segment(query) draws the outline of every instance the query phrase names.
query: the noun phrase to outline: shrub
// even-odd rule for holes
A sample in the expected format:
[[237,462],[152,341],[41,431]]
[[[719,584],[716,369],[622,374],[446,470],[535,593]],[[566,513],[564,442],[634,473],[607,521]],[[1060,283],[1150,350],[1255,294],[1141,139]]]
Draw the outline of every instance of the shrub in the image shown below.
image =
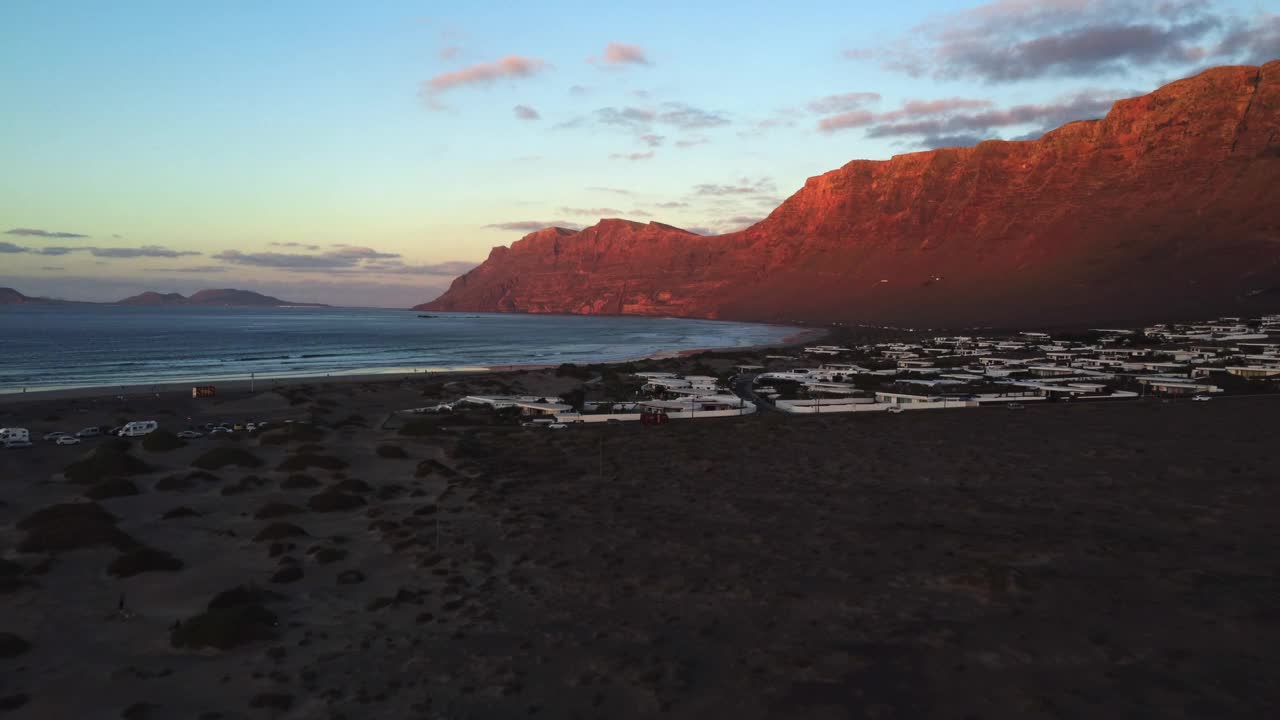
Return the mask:
[[440,420],[431,418],[418,418],[406,422],[398,431],[399,435],[410,437],[420,437],[434,435],[442,432],[442,423]]
[[193,481],[187,476],[172,475],[161,479],[153,486],[156,491],[175,491],[189,489],[194,485]]
[[263,461],[247,451],[238,447],[218,447],[207,451],[191,462],[193,466],[207,470],[215,470],[231,465],[243,467],[254,468],[261,466]]
[[314,554],[316,561],[321,564],[330,564],[344,559],[347,555],[347,551],[343,549],[330,547],[325,546],[318,549]]
[[330,486],[329,490],[338,492],[359,493],[361,494],[373,492],[373,487],[364,481],[354,478],[346,478]]
[[15,634],[6,632],[0,632],[0,658],[11,658],[16,657],[29,651],[31,647],[30,643],[23,638]]
[[139,487],[132,481],[125,478],[114,478],[101,481],[93,485],[84,492],[85,497],[94,500],[102,500],[111,498],[131,496],[140,494]]
[[162,429],[157,429],[143,437],[141,444],[144,449],[151,452],[167,452],[184,447],[188,444],[173,433]]
[[290,583],[295,582],[303,578],[304,574],[302,568],[295,565],[289,565],[278,570],[271,578],[271,582],[276,583]]
[[377,446],[376,453],[380,458],[395,459],[404,459],[408,458],[408,454],[400,446],[385,444]]
[[365,581],[365,575],[360,570],[352,569],[342,571],[338,574],[336,580],[338,584],[342,585],[359,583]]
[[288,423],[281,426],[273,427],[259,434],[258,439],[260,444],[267,445],[281,445],[296,442],[317,442],[323,439],[325,435],[324,431],[313,425],[306,423]]
[[277,616],[262,605],[256,603],[208,610],[178,625],[172,630],[170,640],[172,646],[197,649],[207,647],[225,650],[260,641],[274,639]]
[[98,446],[84,458],[67,466],[64,473],[68,481],[77,484],[91,484],[105,478],[133,476],[149,472],[153,469],[146,463],[127,453],[129,446],[127,442],[112,442],[108,441]]
[[453,469],[434,459],[427,459],[419,463],[415,471],[415,477],[420,478],[428,477],[437,473],[447,478],[455,477],[458,474]]
[[17,528],[26,532],[26,536],[19,546],[19,551],[27,553],[44,552],[55,553],[101,545],[112,546],[122,550],[137,547],[137,542],[116,527],[117,519],[96,503],[63,503],[44,508],[19,521]]
[[295,505],[279,502],[269,502],[263,506],[255,513],[255,517],[259,519],[266,519],[301,513],[303,509]]
[[261,530],[254,538],[254,542],[262,542],[282,539],[290,537],[307,536],[307,533],[302,528],[292,524],[284,522],[276,522],[270,524]]
[[220,592],[211,599],[208,605],[208,609],[224,609],[253,604],[263,604],[285,599],[280,594],[251,585],[240,585],[228,590]]
[[177,519],[189,517],[199,517],[200,513],[186,506],[178,506],[167,511],[162,515],[162,519]]
[[281,488],[286,489],[307,489],[320,486],[320,481],[309,475],[303,474],[293,474],[281,482]]
[[332,490],[327,490],[310,497],[307,504],[311,510],[318,512],[332,512],[348,510],[360,507],[366,504],[364,499],[358,495],[340,492]]
[[146,572],[175,572],[183,569],[184,563],[179,559],[164,551],[146,547],[140,547],[129,551],[117,557],[108,567],[108,574],[117,577],[129,577]]
[[286,712],[292,707],[293,701],[293,696],[287,694],[277,693],[260,693],[252,698],[250,702],[250,707],[257,709],[269,709],[281,712]]
[[313,467],[332,471],[344,469],[349,465],[337,457],[307,453],[302,453],[288,458],[278,466],[277,470],[284,472],[290,472],[304,470]]
[[230,486],[224,487],[220,492],[221,495],[228,496],[249,492],[266,484],[266,481],[254,475],[250,475],[243,478],[235,484]]

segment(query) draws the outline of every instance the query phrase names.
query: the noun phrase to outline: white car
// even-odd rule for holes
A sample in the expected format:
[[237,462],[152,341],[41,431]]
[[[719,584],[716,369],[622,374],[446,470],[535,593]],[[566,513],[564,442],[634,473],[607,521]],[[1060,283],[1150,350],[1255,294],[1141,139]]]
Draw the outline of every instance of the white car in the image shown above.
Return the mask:
[[897,414],[905,411],[905,409],[899,405],[896,404],[886,409],[887,413]]
[[1210,401],[1212,398],[1206,395],[1196,395],[1191,398],[1194,401],[1198,401],[1203,402]]
[[56,437],[55,444],[60,446],[69,445],[76,445],[81,443],[81,440],[77,437],[65,435],[57,438]]
[[92,426],[83,429],[75,433],[75,437],[80,438],[96,437],[102,434],[100,427]]
[[568,427],[568,425],[564,423],[550,423],[545,426],[549,429],[554,429],[556,430],[560,429],[564,429]]
[[203,434],[197,431],[191,430],[185,430],[177,433],[176,436],[181,439],[193,439],[198,438],[203,436]]
[[52,441],[69,434],[61,431],[55,431],[46,434],[42,437],[44,441]]

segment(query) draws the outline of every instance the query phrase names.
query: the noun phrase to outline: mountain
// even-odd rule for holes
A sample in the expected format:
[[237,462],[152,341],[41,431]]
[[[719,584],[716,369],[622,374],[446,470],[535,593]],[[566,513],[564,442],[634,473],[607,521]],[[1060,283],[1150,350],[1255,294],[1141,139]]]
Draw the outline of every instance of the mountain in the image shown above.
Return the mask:
[[0,305],[22,304],[32,302],[34,298],[29,298],[13,288],[5,288],[0,288]]
[[657,223],[606,220],[578,232],[548,227],[492,252],[482,265],[455,280],[445,294],[415,310],[664,315],[766,321],[846,321],[958,326],[1123,321],[1219,312],[1247,312],[1280,289],[1280,60],[1260,67],[1219,67],[1163,87],[1148,95],[1117,102],[1104,119],[1069,123],[1035,141],[1003,141],[896,156],[886,161],[856,161],[810,180],[765,219],[741,232],[706,237]]
[[132,305],[162,305],[185,304],[187,299],[182,295],[178,293],[167,293],[163,294],[152,291],[148,291],[119,301],[115,304]]
[[133,305],[162,305],[238,307],[276,307],[287,306],[310,307],[328,307],[320,304],[291,302],[250,291],[231,289],[208,289],[199,291],[188,297],[175,293],[162,294],[150,291],[118,301],[116,304]]

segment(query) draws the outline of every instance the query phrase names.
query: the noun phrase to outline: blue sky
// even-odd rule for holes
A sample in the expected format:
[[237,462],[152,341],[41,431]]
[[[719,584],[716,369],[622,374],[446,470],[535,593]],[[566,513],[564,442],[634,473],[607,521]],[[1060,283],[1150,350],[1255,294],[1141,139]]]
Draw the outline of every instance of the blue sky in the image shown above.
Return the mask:
[[1030,137],[1068,120],[1102,116],[1113,99],[1144,92],[1210,65],[1280,58],[1278,2],[1082,0],[1003,0],[991,3],[561,2],[522,3],[322,2],[117,3],[7,0],[0,13],[0,265],[0,282],[31,294],[110,300],[145,289],[188,292],[205,287],[248,287],[306,301],[399,307],[432,298],[460,271],[542,223],[583,226],[609,215],[666,222],[707,232],[729,232],[760,218],[811,177],[859,158],[879,159],[936,146]]

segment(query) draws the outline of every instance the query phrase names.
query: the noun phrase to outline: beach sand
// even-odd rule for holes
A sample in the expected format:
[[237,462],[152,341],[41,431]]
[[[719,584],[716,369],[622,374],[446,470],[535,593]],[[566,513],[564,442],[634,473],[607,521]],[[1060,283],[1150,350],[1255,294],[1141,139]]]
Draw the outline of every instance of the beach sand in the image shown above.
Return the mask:
[[[871,417],[760,416],[548,431],[487,424],[484,414],[408,416],[393,413],[474,392],[562,393],[579,382],[549,369],[508,373],[292,385],[277,392],[231,392],[205,402],[178,395],[32,398],[0,406],[0,424],[62,430],[145,417],[169,427],[208,420],[316,419],[319,431],[201,439],[162,453],[132,442],[128,454],[149,466],[120,472],[132,485],[75,482],[62,471],[103,441],[0,453],[0,706],[20,718],[876,717],[880,718],[1265,717],[1280,701],[1273,675],[1280,644],[1275,427],[1280,426],[1280,399],[1261,397],[1185,402],[934,411]],[[78,514],[50,529],[32,514],[62,503],[88,503],[87,493],[116,521]],[[208,451],[248,463],[195,472]],[[234,647],[173,647],[175,622],[179,638],[205,638]],[[218,594],[242,586],[275,593],[236,600]]]

